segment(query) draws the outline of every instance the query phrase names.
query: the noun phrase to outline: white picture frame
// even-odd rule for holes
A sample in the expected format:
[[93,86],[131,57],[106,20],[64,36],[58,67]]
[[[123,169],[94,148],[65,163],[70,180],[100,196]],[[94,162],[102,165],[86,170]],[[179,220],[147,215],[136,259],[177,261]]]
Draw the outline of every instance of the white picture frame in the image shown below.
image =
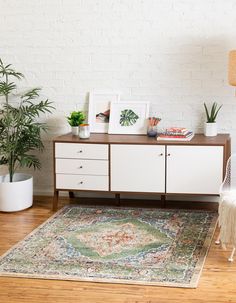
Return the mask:
[[[119,103],[120,99],[120,94],[117,92],[90,92],[89,95],[88,121],[88,122],[90,126],[90,131],[94,133],[108,133],[110,114],[110,106],[111,102],[115,102]],[[109,111],[109,113],[106,112]]]
[[149,101],[122,101],[120,102],[111,102],[110,111],[110,118],[108,134],[112,134],[140,134],[139,135],[147,133],[147,120],[149,116]]

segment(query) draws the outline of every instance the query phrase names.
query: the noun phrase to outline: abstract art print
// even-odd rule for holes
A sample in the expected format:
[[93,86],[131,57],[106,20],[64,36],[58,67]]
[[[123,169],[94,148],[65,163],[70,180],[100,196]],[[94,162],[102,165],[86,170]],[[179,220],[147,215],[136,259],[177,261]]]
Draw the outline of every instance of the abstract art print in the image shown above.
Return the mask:
[[123,102],[112,102],[110,108],[111,112],[110,113],[109,134],[145,134],[147,130],[147,119],[149,115],[149,102],[143,101],[130,101],[126,102],[122,101]]
[[90,92],[89,97],[89,105],[88,122],[90,125],[91,132],[98,133],[106,133],[108,132],[108,128],[110,116],[110,103],[114,101],[119,103],[120,98],[120,94],[118,93],[106,92]]

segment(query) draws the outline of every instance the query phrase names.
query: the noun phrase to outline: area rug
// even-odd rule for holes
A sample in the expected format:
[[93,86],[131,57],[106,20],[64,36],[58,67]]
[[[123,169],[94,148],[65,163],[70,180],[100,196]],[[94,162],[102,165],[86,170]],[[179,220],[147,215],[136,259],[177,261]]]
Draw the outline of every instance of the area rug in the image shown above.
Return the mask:
[[93,207],[67,206],[58,212],[35,230],[23,240],[3,255],[0,260],[0,275],[3,276],[84,281],[138,284],[195,288],[198,282],[216,224],[217,216],[216,212],[202,211],[172,210],[154,209]]

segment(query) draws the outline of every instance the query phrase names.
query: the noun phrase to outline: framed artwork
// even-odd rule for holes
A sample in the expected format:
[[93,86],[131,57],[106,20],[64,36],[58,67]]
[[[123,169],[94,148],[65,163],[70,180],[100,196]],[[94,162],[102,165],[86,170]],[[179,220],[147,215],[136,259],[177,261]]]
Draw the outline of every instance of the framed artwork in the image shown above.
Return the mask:
[[147,130],[147,121],[149,114],[149,102],[144,101],[129,101],[125,102],[124,101],[120,102],[111,102],[110,113],[109,134],[146,134]]
[[120,95],[119,93],[107,92],[90,92],[89,95],[89,103],[88,118],[88,122],[90,125],[90,131],[96,133],[106,133],[108,132],[108,128],[110,117],[110,106],[111,102],[115,102],[119,103],[120,99]]

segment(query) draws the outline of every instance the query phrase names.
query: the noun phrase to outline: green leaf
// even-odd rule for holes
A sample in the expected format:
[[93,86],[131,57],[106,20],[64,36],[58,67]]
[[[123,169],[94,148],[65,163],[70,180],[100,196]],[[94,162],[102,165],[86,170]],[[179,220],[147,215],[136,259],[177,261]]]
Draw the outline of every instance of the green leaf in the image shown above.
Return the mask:
[[208,123],[210,119],[208,109],[205,103],[204,104],[205,111],[206,113]]
[[135,124],[139,118],[139,117],[133,110],[129,109],[124,109],[126,110],[121,111],[120,117],[120,121],[119,121],[121,126],[130,126]]
[[84,122],[86,118],[86,117],[82,111],[73,111],[67,118],[68,123],[72,126],[78,126]]
[[9,95],[12,91],[16,89],[16,85],[15,84],[11,82],[12,83],[8,83],[3,81],[1,82],[0,83],[0,95],[4,95],[5,96]]
[[205,103],[204,102],[204,106],[207,118],[207,122],[210,123],[214,123],[218,114],[220,109],[221,109],[222,105],[217,108],[217,106],[218,106],[216,102],[214,102],[211,107],[210,115],[208,109]]

